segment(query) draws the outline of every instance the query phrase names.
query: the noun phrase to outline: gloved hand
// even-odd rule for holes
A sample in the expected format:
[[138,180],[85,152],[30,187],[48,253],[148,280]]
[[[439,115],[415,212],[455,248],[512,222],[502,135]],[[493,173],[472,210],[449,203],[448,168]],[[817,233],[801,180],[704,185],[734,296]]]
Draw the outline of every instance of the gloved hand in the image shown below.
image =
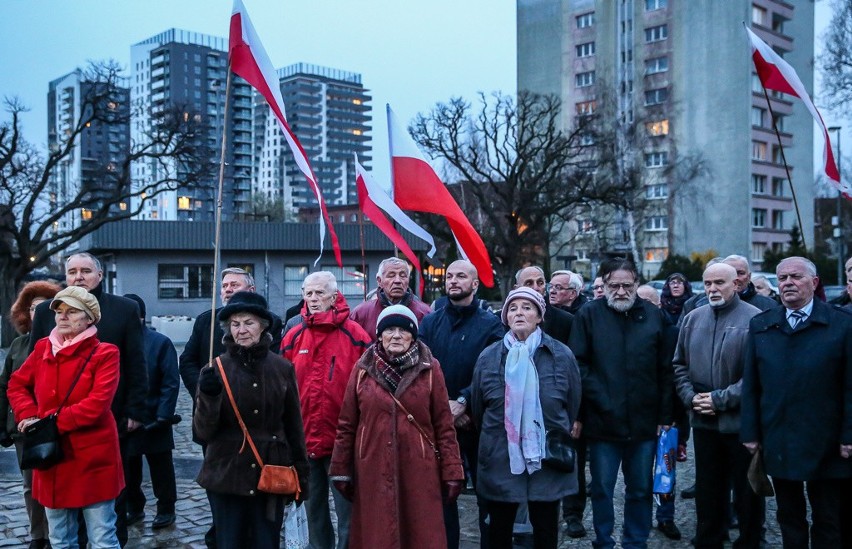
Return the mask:
[[200,391],[206,395],[211,396],[217,396],[223,391],[223,385],[217,373],[216,369],[210,366],[206,366],[200,372],[198,384]]
[[449,480],[447,481],[442,481],[442,495],[444,504],[448,504],[454,502],[460,496],[464,483],[460,480]]
[[335,487],[347,501],[352,502],[354,498],[354,484],[350,481],[335,480],[333,483]]
[[13,439],[9,434],[4,432],[4,433],[0,434],[0,446],[7,448],[13,445],[14,444],[14,440]]

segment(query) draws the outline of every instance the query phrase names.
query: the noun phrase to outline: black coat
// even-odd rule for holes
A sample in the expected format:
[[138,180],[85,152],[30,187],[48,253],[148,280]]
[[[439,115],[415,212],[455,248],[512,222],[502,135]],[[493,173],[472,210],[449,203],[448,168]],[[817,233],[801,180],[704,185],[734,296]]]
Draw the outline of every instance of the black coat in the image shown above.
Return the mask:
[[569,346],[576,356],[581,371],[583,398],[580,419],[583,423],[583,434],[592,439],[621,441],[655,439],[657,425],[670,425],[672,421],[673,373],[671,364],[672,336],[670,325],[656,306],[638,297],[632,308],[622,314],[609,307],[605,299],[593,300],[582,307],[574,319]]
[[168,337],[146,327],[144,327],[144,344],[148,373],[149,389],[146,401],[146,429],[129,434],[127,442],[127,453],[131,456],[166,452],[174,448],[172,421],[175,411],[180,385],[177,356],[174,345]]
[[548,303],[546,306],[545,313],[541,327],[543,332],[565,345],[569,345],[569,338],[574,317],[572,314]]
[[742,390],[741,437],[742,442],[761,442],[766,470],[770,476],[793,480],[803,480],[852,477],[852,460],[840,458],[839,444],[852,444],[852,314],[814,298],[813,310],[802,326],[793,331],[786,318],[786,309],[780,306],[755,316],[750,323]]
[[[130,299],[104,292],[101,284],[89,292],[98,299],[101,312],[101,320],[96,324],[98,340],[116,345],[119,349],[120,361],[119,384],[111,406],[120,434],[124,433],[128,418],[144,423],[146,419],[145,400],[148,391],[147,372],[139,310],[137,303]],[[55,313],[50,308],[51,301],[47,300],[37,307],[33,321],[30,342],[30,354],[39,339],[47,337],[55,326]]]

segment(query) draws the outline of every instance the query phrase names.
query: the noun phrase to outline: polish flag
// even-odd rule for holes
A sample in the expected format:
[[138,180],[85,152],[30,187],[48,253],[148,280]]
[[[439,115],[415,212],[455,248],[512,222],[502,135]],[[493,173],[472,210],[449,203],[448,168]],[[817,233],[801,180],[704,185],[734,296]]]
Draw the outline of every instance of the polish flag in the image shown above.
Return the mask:
[[840,181],[840,175],[835,161],[827,127],[794,69],[767,44],[762,40],[749,28],[745,27],[750,41],[753,61],[758,75],[764,88],[792,95],[801,99],[817,123],[823,134],[824,140],[823,163],[823,172],[838,190],[848,198],[852,195],[852,187],[848,184]]
[[402,209],[436,214],[444,216],[459,246],[460,254],[473,263],[483,284],[488,287],[493,287],[494,281],[490,258],[482,240],[443,183],[421,154],[413,140],[399,124],[388,104],[387,109],[390,151],[392,160],[393,180],[393,199]]
[[328,214],[327,209],[315,176],[310,166],[307,155],[286,120],[284,103],[281,94],[277,74],[249,18],[246,10],[241,0],[234,0],[230,23],[229,46],[229,59],[231,70],[252,85],[265,99],[279,123],[299,169],[303,173],[316,197],[321,211],[319,222],[320,240],[320,255],[315,262],[315,266],[322,255],[326,226],[328,226],[334,253],[338,266],[342,267],[342,260],[338,239]]
[[[356,183],[360,209],[380,231],[381,230],[408,259],[413,264],[417,271],[422,273],[421,265],[416,255],[402,236],[394,227],[392,223],[387,219],[376,202],[385,202],[391,201],[387,194],[377,185],[372,177],[358,161],[356,156],[355,166],[356,170]],[[433,244],[432,254],[435,250]],[[400,211],[404,217],[405,214]]]

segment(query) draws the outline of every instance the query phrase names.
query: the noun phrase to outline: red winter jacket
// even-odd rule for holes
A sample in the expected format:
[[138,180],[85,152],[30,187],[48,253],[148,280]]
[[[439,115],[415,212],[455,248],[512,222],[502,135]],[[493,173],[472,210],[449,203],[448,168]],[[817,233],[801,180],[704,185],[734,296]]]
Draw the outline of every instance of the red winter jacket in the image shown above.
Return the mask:
[[337,299],[330,310],[319,313],[309,314],[305,305],[302,310],[303,321],[285,334],[281,346],[282,355],[294,364],[301,403],[301,409],[308,455],[312,459],[320,459],[331,455],[335,441],[338,419],[346,386],[353,367],[371,342],[369,337],[360,325],[349,319],[350,308],[342,294],[338,293]]
[[65,458],[60,463],[46,470],[33,470],[33,497],[45,507],[57,509],[79,508],[115,498],[125,485],[116,424],[110,409],[119,381],[119,352],[115,345],[101,342],[95,337],[87,338],[62,349],[54,357],[49,339],[45,337],[37,342],[33,351],[20,368],[11,377],[8,388],[8,397],[18,421],[31,417],[43,418],[55,411],[67,393],[76,374],[90,355],[90,359],[66,403],[56,419]]

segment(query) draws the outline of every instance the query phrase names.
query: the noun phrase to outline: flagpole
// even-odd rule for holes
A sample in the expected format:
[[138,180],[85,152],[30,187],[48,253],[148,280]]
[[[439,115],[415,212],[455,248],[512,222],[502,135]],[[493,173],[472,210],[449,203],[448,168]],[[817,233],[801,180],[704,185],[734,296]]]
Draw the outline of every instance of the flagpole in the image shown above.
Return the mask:
[[363,221],[364,216],[363,211],[359,211],[359,216],[360,242],[362,265],[362,272],[364,276],[362,283],[363,294],[365,303],[367,300],[367,283],[368,279],[367,275],[365,253],[365,241]]
[[218,277],[220,260],[222,202],[225,161],[228,112],[230,93],[231,72],[229,63],[227,72],[225,100],[222,128],[220,159],[217,200],[217,204],[215,220],[215,234],[214,253],[211,304],[211,319],[210,328],[209,359],[208,363],[212,365],[216,320],[216,286],[215,281]]
[[775,120],[774,113],[766,88],[761,81],[764,96],[766,100],[772,124],[778,143],[781,154],[782,160],[786,173],[791,191],[800,231],[802,242],[806,249],[806,242],[805,235],[796,194],[792,181],[789,167],[786,158],[780,134]]

